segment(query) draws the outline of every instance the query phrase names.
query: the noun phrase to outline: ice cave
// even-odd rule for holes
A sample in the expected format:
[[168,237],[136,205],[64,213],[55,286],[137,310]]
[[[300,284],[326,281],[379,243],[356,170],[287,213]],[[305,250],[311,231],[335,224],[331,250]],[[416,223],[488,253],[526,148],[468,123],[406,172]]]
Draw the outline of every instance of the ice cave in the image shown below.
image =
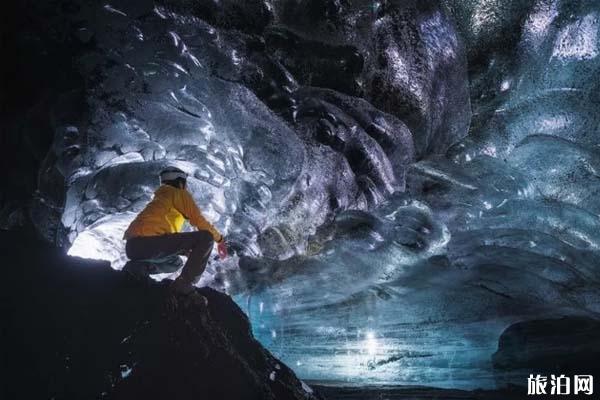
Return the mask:
[[[225,261],[212,260],[199,285],[210,286],[231,296],[250,319],[255,337],[303,380],[351,385],[417,385],[461,389],[494,389],[498,383],[491,360],[501,333],[513,323],[533,319],[572,316],[599,318],[600,309],[600,2],[589,0],[223,0],[219,1],[147,0],[99,2],[83,0],[45,16],[73,42],[71,85],[61,89],[52,106],[52,141],[42,164],[30,214],[39,232],[73,256],[108,261],[117,271],[125,263],[123,231],[153,195],[161,168],[174,165],[189,173],[189,189],[207,217],[225,234],[234,256]],[[518,371],[502,379],[523,381],[523,374]],[[4,226],[15,219],[3,211]]]

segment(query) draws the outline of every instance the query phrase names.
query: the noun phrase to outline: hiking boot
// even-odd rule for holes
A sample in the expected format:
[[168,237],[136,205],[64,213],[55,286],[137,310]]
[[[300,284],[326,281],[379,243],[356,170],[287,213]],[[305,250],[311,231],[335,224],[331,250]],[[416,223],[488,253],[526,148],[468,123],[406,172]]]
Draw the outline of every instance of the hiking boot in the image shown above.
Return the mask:
[[181,279],[177,279],[171,283],[169,288],[171,292],[178,296],[183,298],[197,305],[206,307],[208,304],[208,300],[206,297],[199,293],[197,289],[192,285],[188,283],[184,283]]

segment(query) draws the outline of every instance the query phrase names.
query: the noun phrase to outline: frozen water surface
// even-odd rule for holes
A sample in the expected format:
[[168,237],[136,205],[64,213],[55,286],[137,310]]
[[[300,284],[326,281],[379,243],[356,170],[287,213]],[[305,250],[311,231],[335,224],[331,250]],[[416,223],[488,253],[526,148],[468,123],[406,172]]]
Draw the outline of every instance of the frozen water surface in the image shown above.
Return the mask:
[[[600,3],[589,1],[538,0],[533,2],[476,0],[467,2],[334,2],[322,9],[307,1],[225,2],[202,9],[183,2],[136,2],[81,6],[77,16],[83,42],[93,36],[94,45],[76,61],[86,80],[86,116],[79,120],[59,118],[52,153],[55,168],[66,178],[65,203],[60,216],[70,255],[110,260],[116,269],[124,265],[122,230],[151,198],[161,167],[175,165],[190,173],[189,188],[208,217],[227,235],[237,255],[224,262],[212,262],[201,282],[230,292],[251,318],[257,337],[304,379],[355,384],[412,384],[467,388],[495,386],[490,357],[496,349],[498,336],[507,325],[526,318],[567,315],[597,315],[600,311],[600,184],[598,38]],[[51,176],[41,175],[40,208],[51,195]],[[42,218],[37,223],[42,227],[53,223]]]

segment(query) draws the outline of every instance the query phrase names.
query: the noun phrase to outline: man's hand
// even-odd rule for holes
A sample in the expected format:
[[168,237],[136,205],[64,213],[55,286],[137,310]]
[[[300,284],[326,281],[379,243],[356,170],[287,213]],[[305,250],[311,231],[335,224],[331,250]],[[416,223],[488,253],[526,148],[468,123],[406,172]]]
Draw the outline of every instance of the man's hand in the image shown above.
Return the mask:
[[227,250],[227,246],[225,240],[223,240],[217,244],[217,248],[219,257],[222,261],[223,260],[227,257],[228,253]]

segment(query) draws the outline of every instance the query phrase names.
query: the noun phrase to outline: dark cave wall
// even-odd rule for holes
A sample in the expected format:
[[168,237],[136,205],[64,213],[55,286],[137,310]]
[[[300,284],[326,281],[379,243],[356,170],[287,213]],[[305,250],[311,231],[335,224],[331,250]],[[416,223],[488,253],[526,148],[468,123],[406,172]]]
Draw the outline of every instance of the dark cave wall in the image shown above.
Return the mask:
[[[73,115],[83,114],[86,110],[83,96],[84,82],[74,66],[75,56],[94,43],[84,43],[73,35],[76,27],[67,17],[78,9],[76,2],[66,1],[14,1],[3,7],[2,40],[2,53],[8,56],[3,64],[0,117],[2,132],[0,136],[0,167],[3,172],[3,189],[0,193],[0,228],[6,229],[28,224],[36,215],[31,213],[36,191],[39,187],[38,176],[41,170],[54,169],[52,156],[49,152],[57,130],[55,109],[57,104],[67,102]],[[45,212],[55,213],[57,220],[64,201],[63,194],[64,178],[59,171],[50,171],[50,175],[54,176]]]

